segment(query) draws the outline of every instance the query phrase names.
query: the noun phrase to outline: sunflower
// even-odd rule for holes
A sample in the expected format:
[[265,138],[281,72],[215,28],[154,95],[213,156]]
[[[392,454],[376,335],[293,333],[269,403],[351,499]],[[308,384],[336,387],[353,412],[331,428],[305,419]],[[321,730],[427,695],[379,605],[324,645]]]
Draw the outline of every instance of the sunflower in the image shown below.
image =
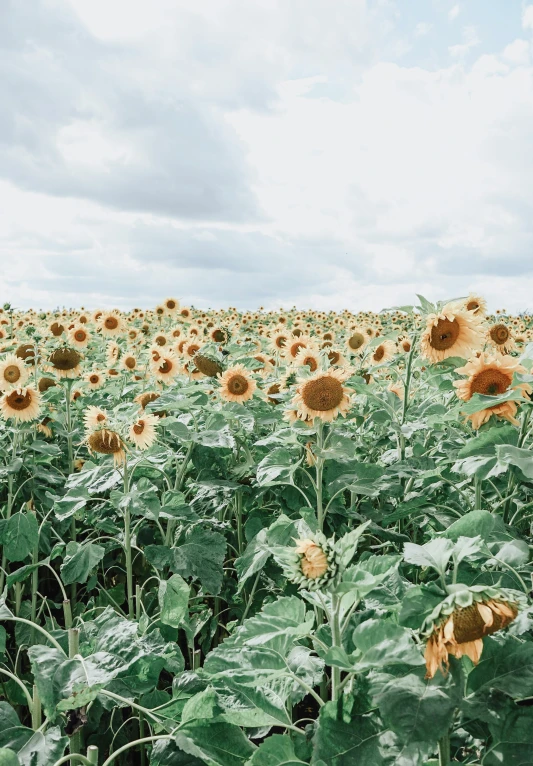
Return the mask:
[[24,386],[25,383],[29,376],[29,372],[26,366],[18,357],[13,354],[8,354],[0,364],[0,390],[4,391],[14,386]]
[[322,589],[332,581],[338,572],[338,562],[333,544],[322,533],[317,532],[307,538],[295,540],[297,546],[281,552],[280,562],[284,568],[288,579],[307,590],[315,590]]
[[141,410],[144,410],[147,405],[156,400],[160,397],[159,393],[153,391],[149,391],[140,394],[135,397],[134,401],[139,404]]
[[109,341],[106,346],[105,359],[106,357],[106,365],[111,366],[119,359],[120,353],[120,347],[117,343],[113,341]]
[[313,374],[315,372],[319,369],[320,363],[320,354],[317,349],[308,349],[304,347],[298,353],[294,360],[294,364],[298,367],[307,366]]
[[51,333],[54,337],[60,337],[65,331],[65,326],[61,323],[55,320],[49,324],[48,328]]
[[486,340],[494,350],[502,354],[506,354],[515,349],[515,339],[512,331],[505,323],[497,323],[488,328],[486,335]]
[[121,359],[120,366],[123,370],[128,372],[132,372],[136,369],[137,365],[137,360],[135,355],[128,351]]
[[481,332],[479,320],[470,312],[460,308],[457,304],[446,304],[440,314],[431,314],[427,317],[426,326],[420,340],[421,356],[434,363],[439,362],[451,356],[456,356],[466,358],[470,353],[481,345]]
[[102,387],[105,381],[105,376],[102,372],[95,370],[88,372],[84,375],[84,380],[90,390],[97,390]]
[[150,364],[150,368],[157,380],[164,382],[168,382],[174,378],[179,374],[179,364],[178,359],[175,353],[169,350],[162,354],[152,354],[152,359]]
[[411,339],[406,335],[399,335],[397,342],[398,349],[401,349],[404,353],[408,353],[411,351],[412,343]]
[[103,312],[102,313],[98,320],[98,325],[102,335],[106,337],[114,337],[123,333],[125,329],[125,323],[119,311],[115,309],[114,310]]
[[48,377],[40,377],[38,385],[38,389],[40,393],[43,393],[49,389],[57,385],[57,381],[52,378]]
[[210,339],[214,342],[220,344],[225,344],[229,341],[230,335],[229,331],[225,328],[218,326],[211,329],[209,335]]
[[[521,390],[524,397],[533,390],[527,383],[521,383],[512,387],[514,373],[526,373],[525,368],[514,358],[506,355],[490,356],[482,353],[477,357],[472,359],[463,367],[456,370],[459,374],[468,375],[467,379],[454,381],[458,397],[464,401],[469,401],[475,393],[487,396],[498,396],[510,390]],[[472,425],[476,430],[489,420],[492,415],[496,415],[516,425],[519,424],[515,417],[518,405],[517,401],[507,401],[497,405],[489,407],[467,416],[467,420],[471,420]]]
[[399,399],[403,401],[405,393],[404,392],[404,384],[400,381],[393,382],[391,381],[387,387],[387,390],[395,394]]
[[290,334],[285,330],[279,328],[273,332],[271,336],[271,341],[272,347],[274,351],[283,353],[285,347],[290,336]]
[[85,425],[86,431],[93,431],[95,428],[100,427],[108,420],[107,413],[99,407],[91,405],[86,409],[83,417]]
[[35,364],[35,357],[36,349],[34,344],[30,343],[27,343],[19,345],[15,352],[16,357],[24,361],[28,362],[28,364],[33,365]]
[[0,401],[0,407],[2,415],[5,419],[12,418],[17,422],[27,422],[37,418],[40,411],[40,393],[34,388],[29,386],[25,388],[18,388],[8,392],[4,393]]
[[395,343],[390,340],[383,340],[380,344],[375,347],[371,353],[368,361],[372,366],[385,364],[393,358],[397,349]]
[[223,372],[223,365],[217,360],[204,353],[196,353],[194,357],[194,364],[199,372],[208,377],[215,377]]
[[472,313],[477,316],[485,316],[487,309],[487,304],[485,299],[479,296],[472,294],[470,294],[467,298],[464,303],[464,308],[468,311]]
[[53,438],[53,431],[49,425],[52,421],[52,419],[46,416],[37,426],[37,431],[44,435],[46,439],[47,438]]
[[68,330],[68,337],[71,344],[76,348],[84,348],[88,345],[90,338],[90,334],[86,328],[83,325],[79,324],[75,325]]
[[421,631],[427,640],[425,652],[426,670],[426,678],[433,678],[439,668],[446,674],[449,665],[448,658],[450,654],[458,658],[466,655],[477,666],[483,650],[483,638],[505,628],[517,617],[519,610],[524,604],[524,597],[518,592],[487,586],[470,586],[460,585],[439,604],[425,620]]
[[350,330],[345,342],[348,351],[353,354],[361,353],[364,349],[370,340],[364,329],[356,326]]
[[293,331],[293,335],[287,339],[284,349],[284,356],[289,360],[294,360],[298,354],[302,349],[317,350],[316,344],[309,336],[302,333],[297,335],[295,330]]
[[237,402],[241,403],[252,398],[257,384],[247,369],[241,365],[236,365],[226,370],[219,378],[220,386],[220,395],[223,400],[231,402]]
[[261,353],[254,355],[254,359],[258,362],[260,366],[256,368],[254,368],[253,372],[260,375],[261,377],[265,377],[269,375],[274,369],[274,365],[269,357],[266,354]]
[[51,365],[51,370],[63,378],[74,378],[78,377],[81,371],[80,366],[81,358],[81,354],[75,349],[67,347],[63,347],[55,350],[51,353],[48,359]]
[[129,438],[137,448],[144,450],[149,449],[156,440],[156,428],[159,418],[154,414],[146,414],[136,420],[130,427],[128,433]]
[[326,356],[329,362],[330,366],[337,367],[345,367],[347,363],[342,353],[339,349],[330,348],[327,352]]
[[351,402],[350,393],[342,384],[350,374],[338,367],[324,372],[318,371],[306,379],[300,381],[292,402],[294,408],[298,410],[302,419],[312,420],[316,418],[329,422],[335,419],[339,414],[344,417],[349,410]]
[[104,428],[93,431],[89,434],[86,439],[90,452],[94,452],[102,454],[109,454],[113,455],[114,465],[117,466],[123,463],[125,459],[125,446],[119,434],[115,431]]
[[172,316],[179,310],[180,304],[178,300],[174,298],[166,298],[163,302],[166,314]]

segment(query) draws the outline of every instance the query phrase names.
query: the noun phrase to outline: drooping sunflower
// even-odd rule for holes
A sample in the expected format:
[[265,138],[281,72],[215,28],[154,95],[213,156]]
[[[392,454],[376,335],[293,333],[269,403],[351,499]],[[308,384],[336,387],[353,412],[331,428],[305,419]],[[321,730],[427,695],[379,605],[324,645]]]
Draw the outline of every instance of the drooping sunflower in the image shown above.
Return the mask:
[[125,446],[119,434],[113,430],[105,428],[100,428],[89,433],[86,439],[87,444],[90,452],[95,452],[101,454],[113,455],[113,458],[115,466],[121,465],[125,459]]
[[220,361],[205,353],[196,353],[194,357],[194,364],[199,372],[208,377],[215,377],[223,372],[223,367]]
[[[512,387],[514,373],[526,373],[525,368],[519,364],[517,359],[506,355],[490,356],[482,353],[477,357],[472,359],[464,366],[455,370],[460,374],[469,376],[465,379],[454,381],[458,397],[464,401],[469,401],[475,393],[487,396],[498,396],[511,389],[516,390],[521,390],[524,397],[533,390],[527,383],[520,383]],[[502,418],[516,425],[519,423],[515,417],[518,405],[517,401],[507,401],[466,416],[474,428],[478,429],[494,415]]]
[[257,385],[250,373],[243,365],[236,365],[227,369],[219,378],[220,387],[219,392],[221,398],[226,401],[242,403],[251,399],[256,389]]
[[28,378],[29,372],[23,361],[13,354],[8,354],[0,363],[0,390],[4,391],[15,386],[23,386]]
[[449,664],[448,658],[450,654],[457,658],[468,656],[474,664],[478,664],[483,648],[483,638],[507,627],[517,616],[524,603],[524,595],[518,592],[484,585],[474,586],[458,585],[442,602],[438,604],[424,622],[422,632],[427,641],[425,650],[426,670],[426,678],[433,678],[439,667],[443,673],[447,672]]
[[479,348],[482,343],[480,322],[472,313],[461,308],[456,304],[447,304],[439,314],[430,314],[427,318],[426,327],[420,339],[421,356],[434,363],[442,361],[451,356],[467,358],[471,352]]
[[80,364],[82,358],[80,353],[75,349],[68,347],[64,347],[53,350],[48,359],[51,366],[51,370],[63,378],[74,378],[78,377],[81,371]]
[[497,323],[489,327],[486,333],[486,340],[493,350],[495,350],[499,353],[506,354],[515,349],[516,346],[513,332],[510,327],[503,323]]
[[157,400],[160,396],[160,394],[154,391],[148,391],[137,395],[133,400],[140,405],[141,410],[144,410],[146,406],[152,402]]
[[65,331],[65,326],[57,320],[55,320],[49,324],[48,328],[51,333],[54,337],[60,337]]
[[383,341],[371,351],[368,361],[372,366],[385,364],[393,358],[397,350],[394,342],[388,339]]
[[159,419],[156,414],[144,414],[135,421],[130,427],[128,433],[128,437],[139,450],[147,450],[157,439],[156,429]]
[[310,419],[319,418],[324,421],[332,422],[339,414],[344,417],[349,410],[351,402],[350,391],[343,386],[344,380],[350,376],[348,372],[338,367],[324,372],[318,371],[306,379],[299,381],[292,403],[304,419]]
[[35,388],[28,386],[29,387],[15,389],[5,392],[0,401],[0,408],[2,416],[6,419],[11,418],[16,422],[28,422],[37,418],[40,411],[40,394]]
[[40,377],[38,384],[38,389],[40,393],[43,393],[49,389],[57,385],[57,381],[52,378],[48,377]]

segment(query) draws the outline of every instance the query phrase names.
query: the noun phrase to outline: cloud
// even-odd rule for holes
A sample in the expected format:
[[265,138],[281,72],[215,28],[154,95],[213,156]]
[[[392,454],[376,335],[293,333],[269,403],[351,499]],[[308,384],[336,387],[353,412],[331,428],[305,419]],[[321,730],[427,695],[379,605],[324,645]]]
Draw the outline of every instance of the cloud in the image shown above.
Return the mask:
[[414,37],[421,37],[425,36],[432,30],[433,26],[431,23],[425,22],[419,22],[416,26],[414,32]]
[[463,28],[462,33],[463,43],[447,47],[451,56],[455,58],[462,58],[468,54],[472,49],[480,45],[480,40],[477,34],[475,27],[469,26]]
[[459,14],[461,10],[461,8],[459,4],[455,4],[449,11],[448,16],[451,21],[455,20]]
[[525,29],[533,29],[533,5],[529,5],[524,8],[522,16],[522,27]]

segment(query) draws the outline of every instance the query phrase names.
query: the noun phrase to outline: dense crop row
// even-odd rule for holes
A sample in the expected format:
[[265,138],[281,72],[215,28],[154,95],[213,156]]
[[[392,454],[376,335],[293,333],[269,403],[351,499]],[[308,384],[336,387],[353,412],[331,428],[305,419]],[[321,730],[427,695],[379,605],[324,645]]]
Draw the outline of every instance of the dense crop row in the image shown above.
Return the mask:
[[38,312],[0,311],[1,572],[0,581],[0,766],[52,766],[59,763],[138,764],[157,766],[378,766],[458,763],[515,766],[533,762],[533,610],[529,607],[533,466],[531,446],[532,317],[487,316],[483,299],[472,297],[434,306],[421,297],[419,306],[372,313],[197,311],[168,299],[153,311]]

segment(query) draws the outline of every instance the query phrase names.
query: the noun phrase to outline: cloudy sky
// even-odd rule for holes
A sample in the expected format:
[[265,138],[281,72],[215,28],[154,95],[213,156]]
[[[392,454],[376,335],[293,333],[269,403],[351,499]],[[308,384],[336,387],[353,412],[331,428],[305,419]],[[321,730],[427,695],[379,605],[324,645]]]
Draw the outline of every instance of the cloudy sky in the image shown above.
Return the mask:
[[0,299],[22,307],[153,305],[168,294],[199,307],[286,307],[374,309],[413,302],[416,291],[436,300],[477,291],[487,296],[492,308],[533,309],[533,5],[516,0],[135,0],[0,0]]

